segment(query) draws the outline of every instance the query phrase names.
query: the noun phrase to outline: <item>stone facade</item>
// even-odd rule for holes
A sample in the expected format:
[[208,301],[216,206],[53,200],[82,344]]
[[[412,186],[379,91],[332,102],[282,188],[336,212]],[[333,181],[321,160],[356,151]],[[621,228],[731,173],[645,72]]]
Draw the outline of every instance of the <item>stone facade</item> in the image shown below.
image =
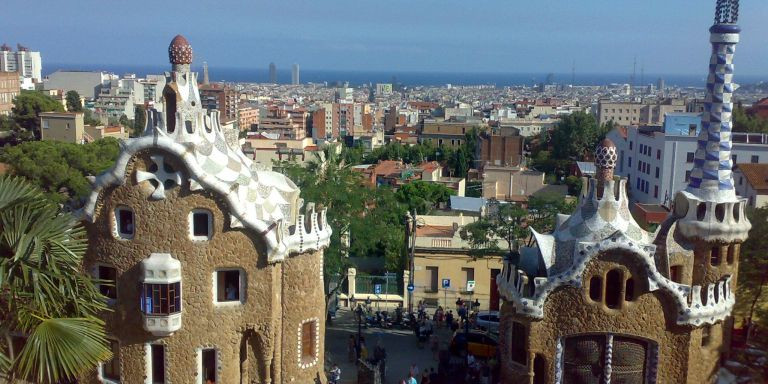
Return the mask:
[[[149,111],[144,137],[124,141],[115,167],[93,180],[95,188],[83,212],[89,240],[85,267],[98,277],[115,283],[101,286],[114,312],[104,314],[108,336],[114,343],[114,360],[101,364],[96,373],[82,381],[109,383],[242,383],[312,383],[317,378],[324,382],[324,342],[325,312],[323,282],[323,251],[331,232],[326,223],[324,212],[316,212],[310,203],[302,215],[297,187],[281,175],[256,169],[238,148],[227,147],[216,113],[207,114],[200,105],[195,74],[188,71],[192,48],[176,46],[187,41],[176,37],[169,52],[175,71],[169,74],[162,104]],[[178,52],[185,53],[176,63]]]
[[745,215],[746,200],[735,195],[730,170],[731,128],[732,56],[738,37],[738,1],[718,0],[716,25],[711,30],[713,47],[708,88],[707,104],[690,184],[674,198],[673,213],[653,235],[640,228],[629,213],[625,179],[612,177],[616,162],[616,147],[607,139],[597,149],[595,179],[587,180],[576,211],[571,215],[559,215],[552,235],[533,232],[537,247],[524,249],[508,258],[497,281],[503,301],[500,330],[500,351],[502,376],[505,383],[714,383],[722,357],[728,354],[740,248],[751,226]]

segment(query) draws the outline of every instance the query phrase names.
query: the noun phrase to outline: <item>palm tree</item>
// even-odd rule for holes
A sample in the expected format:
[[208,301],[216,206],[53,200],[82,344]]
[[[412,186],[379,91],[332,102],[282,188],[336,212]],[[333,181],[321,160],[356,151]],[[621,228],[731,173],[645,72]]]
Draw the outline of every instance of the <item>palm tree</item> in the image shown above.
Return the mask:
[[[104,323],[95,316],[106,309],[106,298],[100,294],[93,280],[82,270],[82,259],[86,249],[85,233],[72,215],[60,213],[57,207],[45,198],[40,190],[20,178],[0,177],[0,376],[12,380],[26,380],[38,383],[52,383],[69,380],[85,373],[111,357],[104,334]],[[13,346],[24,346],[12,352],[8,340],[14,340]]]

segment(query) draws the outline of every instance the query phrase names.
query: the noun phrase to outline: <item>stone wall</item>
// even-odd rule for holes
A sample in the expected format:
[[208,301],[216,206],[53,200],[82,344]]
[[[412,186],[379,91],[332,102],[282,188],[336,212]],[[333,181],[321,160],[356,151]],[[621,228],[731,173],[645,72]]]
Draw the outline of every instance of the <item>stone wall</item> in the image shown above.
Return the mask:
[[[310,374],[298,374],[295,350],[288,348],[289,357],[284,360],[280,346],[296,346],[297,319],[319,317],[319,339],[323,340],[322,268],[321,253],[292,256],[285,264],[268,265],[263,242],[259,236],[248,229],[230,229],[226,203],[218,197],[204,191],[191,192],[185,177],[182,186],[166,189],[166,200],[153,200],[148,197],[154,189],[147,181],[137,185],[134,171],[147,169],[151,163],[148,153],[140,153],[128,165],[126,185],[105,189],[99,199],[94,224],[86,223],[89,241],[85,265],[88,270],[101,263],[117,269],[117,302],[112,313],[105,314],[108,335],[120,341],[121,380],[125,383],[143,383],[147,377],[147,343],[160,343],[166,346],[166,383],[198,383],[198,349],[215,347],[219,364],[218,382],[224,383],[279,381],[280,372],[303,384]],[[152,253],[169,253],[181,262],[182,284],[182,327],[171,336],[157,337],[144,330],[140,305],[141,289],[141,261]],[[220,268],[237,268],[243,271],[246,281],[243,303],[214,303],[214,272]],[[192,241],[189,235],[189,212],[200,207],[213,213],[212,237],[207,241]],[[113,235],[115,208],[120,205],[131,207],[135,218],[135,236],[130,240],[118,239]],[[166,161],[186,176],[187,172],[173,156],[166,156]],[[311,373],[323,370],[322,344],[321,354]],[[84,382],[97,382],[93,375]],[[280,366],[290,359],[293,365]],[[281,293],[281,284],[286,284],[286,290]],[[280,334],[289,342],[281,343]],[[284,307],[281,298],[289,302]]]
[[[676,325],[676,308],[674,300],[663,290],[649,293],[645,273],[640,263],[634,262],[632,256],[618,253],[614,254],[602,254],[588,264],[585,270],[581,288],[566,286],[559,288],[550,294],[544,308],[544,318],[538,322],[517,316],[507,301],[502,308],[502,324],[510,324],[514,321],[520,322],[528,329],[527,352],[527,364],[523,366],[513,362],[508,347],[501,350],[502,371],[507,383],[534,382],[532,377],[534,354],[540,354],[545,360],[546,380],[537,382],[555,383],[555,364],[558,339],[585,334],[607,334],[624,335],[652,342],[659,346],[657,383],[705,383],[711,370],[712,357],[699,354],[701,339],[696,330],[690,333],[690,327]],[[622,302],[620,309],[610,309],[601,301],[593,301],[589,296],[589,281],[592,276],[604,276],[610,269],[619,269],[631,275],[635,282],[634,300]],[[507,346],[511,346],[510,327],[500,328],[500,337]],[[710,344],[713,351],[718,348],[721,339],[713,332]],[[711,328],[719,328],[719,323]]]

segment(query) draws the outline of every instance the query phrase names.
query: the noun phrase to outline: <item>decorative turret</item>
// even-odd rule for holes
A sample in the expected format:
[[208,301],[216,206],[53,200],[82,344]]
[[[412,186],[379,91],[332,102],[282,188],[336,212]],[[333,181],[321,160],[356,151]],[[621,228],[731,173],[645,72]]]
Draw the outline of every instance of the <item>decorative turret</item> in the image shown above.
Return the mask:
[[191,46],[185,37],[181,35],[176,35],[170,44],[168,49],[169,59],[170,62],[173,66],[173,71],[178,72],[189,72],[189,66],[192,62],[193,56],[193,51]]
[[679,193],[675,200],[675,215],[680,218],[679,228],[687,238],[699,238],[706,241],[716,241],[727,242],[744,240],[751,226],[744,214],[745,201],[737,197],[733,186],[731,150],[732,114],[733,108],[732,95],[737,86],[732,81],[734,71],[733,58],[735,47],[739,40],[738,11],[738,0],[717,0],[715,23],[710,29],[710,41],[712,45],[704,113],[702,117],[702,129],[699,137],[689,184],[685,191]]
[[598,187],[597,193],[598,197],[602,197],[604,186],[606,181],[613,180],[613,176],[618,156],[617,155],[617,150],[615,144],[610,139],[606,138],[597,146],[595,154],[595,164],[597,169],[596,176]]

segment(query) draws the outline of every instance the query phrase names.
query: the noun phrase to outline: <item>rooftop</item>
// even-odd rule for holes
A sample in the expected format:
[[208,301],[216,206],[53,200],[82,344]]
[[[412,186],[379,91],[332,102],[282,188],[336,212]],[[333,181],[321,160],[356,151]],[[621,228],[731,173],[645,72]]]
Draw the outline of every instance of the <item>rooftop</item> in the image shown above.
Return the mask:
[[759,164],[745,163],[743,164],[737,164],[736,167],[743,173],[746,178],[748,183],[757,191],[764,192],[768,192],[768,164]]

